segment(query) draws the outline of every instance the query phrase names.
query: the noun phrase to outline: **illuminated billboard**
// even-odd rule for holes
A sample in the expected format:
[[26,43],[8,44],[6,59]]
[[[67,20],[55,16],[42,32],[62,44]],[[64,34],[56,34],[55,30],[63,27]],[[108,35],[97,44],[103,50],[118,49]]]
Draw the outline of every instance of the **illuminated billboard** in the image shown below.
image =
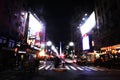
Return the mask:
[[90,43],[89,36],[86,34],[85,34],[82,39],[82,42],[83,50],[89,50],[90,48]]
[[83,50],[92,50],[92,41],[91,37],[89,33],[95,26],[96,24],[95,13],[93,11],[92,13],[86,21],[80,28],[80,29],[82,36],[82,44]]
[[95,17],[95,13],[93,11],[92,13],[88,19],[86,21],[80,28],[80,30],[82,34],[83,35],[91,31],[92,28],[95,27],[96,23]]
[[33,16],[30,12],[29,19],[29,23],[28,36],[28,41],[27,39],[28,44],[38,46],[40,46],[41,42],[41,38],[43,35],[43,30],[44,26],[42,22],[43,21],[38,20],[34,14]]

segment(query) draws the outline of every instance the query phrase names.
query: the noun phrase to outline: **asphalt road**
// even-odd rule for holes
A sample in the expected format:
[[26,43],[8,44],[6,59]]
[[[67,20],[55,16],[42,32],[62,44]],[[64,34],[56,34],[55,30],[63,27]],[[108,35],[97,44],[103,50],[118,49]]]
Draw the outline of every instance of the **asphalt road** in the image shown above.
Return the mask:
[[120,70],[109,69],[101,68],[97,67],[99,68],[89,66],[85,66],[71,65],[65,65],[67,69],[62,71],[61,69],[55,70],[53,70],[52,65],[48,65],[44,66],[40,66],[38,72],[33,73],[29,72],[21,72],[15,73],[17,72],[12,72],[4,74],[5,77],[4,78],[0,78],[0,80],[120,80]]

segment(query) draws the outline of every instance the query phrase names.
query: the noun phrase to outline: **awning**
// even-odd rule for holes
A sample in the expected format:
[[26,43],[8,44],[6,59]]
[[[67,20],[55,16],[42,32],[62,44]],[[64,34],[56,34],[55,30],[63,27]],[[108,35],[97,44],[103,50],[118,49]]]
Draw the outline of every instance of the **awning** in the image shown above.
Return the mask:
[[120,48],[120,44],[116,44],[118,45],[113,45],[112,48],[115,49],[116,49]]
[[112,49],[116,49],[120,48],[120,44],[116,44],[116,45],[104,47],[101,48],[101,50],[105,50]]

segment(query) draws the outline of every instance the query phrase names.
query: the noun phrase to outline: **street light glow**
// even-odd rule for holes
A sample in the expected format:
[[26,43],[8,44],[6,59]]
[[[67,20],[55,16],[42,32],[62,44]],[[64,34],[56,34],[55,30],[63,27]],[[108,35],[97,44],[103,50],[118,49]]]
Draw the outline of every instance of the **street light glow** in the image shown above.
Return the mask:
[[87,13],[84,15],[87,16]]
[[58,56],[58,52],[54,45],[53,44],[51,48]]
[[50,42],[49,40],[46,44],[48,45],[46,46],[51,46],[52,44],[51,40]]
[[74,46],[74,44],[75,43],[71,42],[70,41],[69,46]]

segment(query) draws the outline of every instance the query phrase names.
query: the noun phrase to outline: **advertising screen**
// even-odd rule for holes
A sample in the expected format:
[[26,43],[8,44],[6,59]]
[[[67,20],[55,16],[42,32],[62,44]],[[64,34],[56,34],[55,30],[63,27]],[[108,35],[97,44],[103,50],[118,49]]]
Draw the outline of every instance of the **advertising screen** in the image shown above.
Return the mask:
[[34,14],[33,16],[30,12],[29,20],[29,24],[28,35],[28,44],[35,45],[36,46],[40,46],[41,40],[42,34],[41,36],[43,29],[43,23],[36,18]]
[[29,25],[30,35],[35,35],[37,31],[38,32],[41,32],[43,27],[43,25],[41,21],[38,21],[30,12],[29,21]]
[[92,29],[93,28],[94,28],[96,24],[95,13],[93,11],[92,13],[82,26],[81,25],[80,30],[82,34],[83,35],[91,31]]
[[82,42],[83,50],[89,50],[90,48],[90,40],[88,35],[86,34],[85,34],[82,39]]

